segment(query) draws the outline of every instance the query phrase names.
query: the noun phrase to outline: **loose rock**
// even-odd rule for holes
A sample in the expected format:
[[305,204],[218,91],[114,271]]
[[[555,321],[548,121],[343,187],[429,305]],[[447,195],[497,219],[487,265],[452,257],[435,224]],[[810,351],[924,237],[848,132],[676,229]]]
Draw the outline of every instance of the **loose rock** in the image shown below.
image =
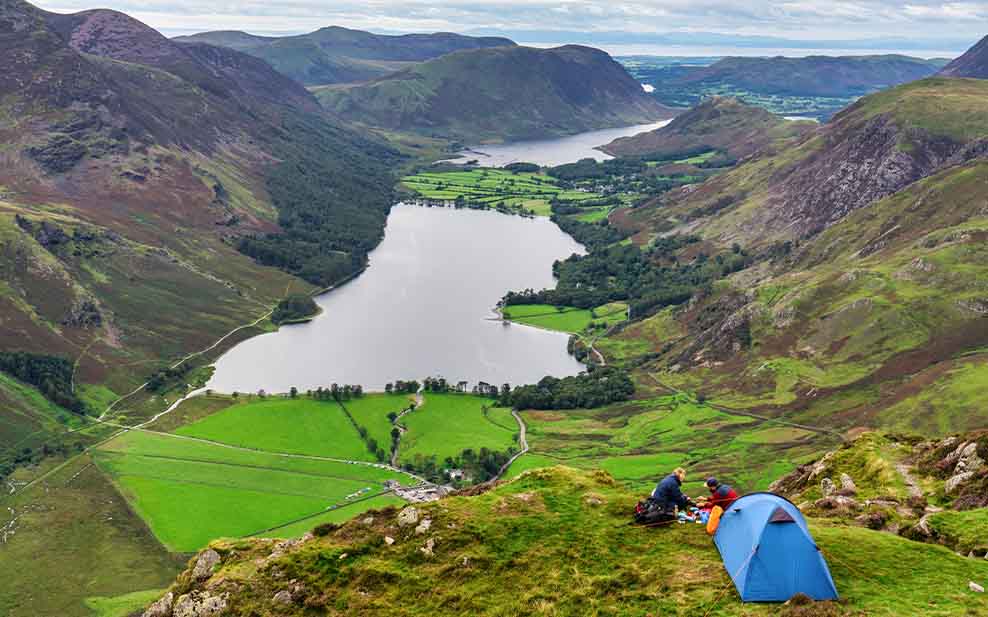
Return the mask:
[[423,519],[419,525],[415,528],[415,532],[417,535],[421,535],[425,533],[430,529],[431,525],[431,519]]
[[273,595],[272,602],[279,604],[291,604],[293,601],[293,597],[291,593],[287,590],[282,590]]
[[399,527],[404,527],[417,524],[419,520],[419,512],[414,506],[408,506],[399,513],[397,519]]
[[832,479],[828,477],[824,477],[821,481],[820,485],[821,493],[824,498],[830,497],[835,491],[835,485]]
[[433,538],[429,538],[424,546],[419,549],[424,555],[429,556],[433,556],[434,554],[435,541]]
[[976,593],[984,593],[986,588],[970,580],[969,585],[969,589]]
[[395,541],[395,539],[389,536],[385,536],[384,538],[384,542],[389,546],[393,545]]

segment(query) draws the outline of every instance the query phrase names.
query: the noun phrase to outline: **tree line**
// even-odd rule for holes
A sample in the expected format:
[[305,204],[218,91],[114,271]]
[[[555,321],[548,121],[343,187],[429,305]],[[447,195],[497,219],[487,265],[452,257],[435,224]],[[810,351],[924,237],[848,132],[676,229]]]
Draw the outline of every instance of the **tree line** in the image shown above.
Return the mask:
[[634,392],[634,384],[626,370],[615,367],[606,366],[600,367],[591,366],[587,372],[574,376],[559,378],[548,376],[542,379],[536,384],[517,386],[507,395],[502,395],[498,401],[499,405],[513,407],[517,409],[536,409],[540,410],[561,409],[584,409],[600,407],[630,399]]

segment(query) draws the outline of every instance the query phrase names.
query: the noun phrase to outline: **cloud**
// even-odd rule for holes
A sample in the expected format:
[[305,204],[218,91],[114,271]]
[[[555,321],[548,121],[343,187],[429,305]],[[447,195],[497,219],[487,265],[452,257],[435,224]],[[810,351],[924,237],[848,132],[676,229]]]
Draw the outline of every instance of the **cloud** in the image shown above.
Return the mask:
[[[108,8],[120,9],[167,33],[221,29],[239,29],[259,33],[301,33],[331,24],[380,31],[467,31],[476,30],[513,32],[558,30],[585,33],[590,40],[597,32],[710,32],[810,39],[850,39],[903,37],[929,39],[968,39],[973,42],[988,32],[988,2],[951,2],[914,0],[624,0],[339,0],[329,3],[318,0],[247,0],[243,2],[204,0],[108,0]],[[44,0],[43,8],[68,13],[92,7],[92,0]],[[930,22],[938,24],[936,30],[931,32]]]

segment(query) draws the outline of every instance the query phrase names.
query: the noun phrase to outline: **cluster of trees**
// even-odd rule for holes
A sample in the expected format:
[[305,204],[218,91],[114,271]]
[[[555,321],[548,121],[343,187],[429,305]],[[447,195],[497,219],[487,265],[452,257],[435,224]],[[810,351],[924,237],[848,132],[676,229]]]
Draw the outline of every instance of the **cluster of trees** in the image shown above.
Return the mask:
[[463,484],[467,479],[475,483],[480,483],[494,478],[503,465],[507,463],[517,450],[513,448],[503,452],[495,451],[484,447],[477,450],[468,447],[455,457],[447,457],[440,463],[435,456],[416,455],[413,460],[404,464],[404,469],[418,474],[435,483],[444,483],[450,480],[448,472],[452,470],[462,470],[464,480],[454,480],[453,484]]
[[534,163],[522,162],[515,162],[504,166],[505,169],[513,173],[536,173],[540,170],[540,166]]
[[276,324],[281,324],[311,317],[318,312],[318,306],[311,296],[303,294],[293,294],[281,300],[273,312],[271,319]]
[[422,385],[416,380],[410,380],[406,381],[400,380],[396,380],[395,382],[386,384],[385,388],[385,392],[389,394],[412,394],[418,392]]
[[[364,393],[362,385],[356,384],[345,384],[341,385],[334,383],[328,388],[319,387],[315,390],[311,390],[306,393],[311,399],[322,401],[344,401],[362,397]],[[297,395],[297,389],[292,387],[289,395],[293,398]]]
[[586,158],[573,163],[565,164],[550,168],[546,173],[558,179],[568,181],[575,181],[589,179],[601,179],[613,176],[623,176],[641,173],[647,169],[646,163],[641,160],[626,158],[615,158],[599,162],[592,158]]
[[584,256],[574,256],[554,264],[554,274],[559,278],[556,288],[537,291],[531,289],[519,292],[509,292],[502,301],[505,305],[534,303],[576,307],[588,309],[615,301],[629,302],[632,318],[640,318],[666,306],[682,304],[697,293],[708,289],[712,281],[747,267],[754,260],[736,244],[730,252],[720,253],[712,259],[703,252],[684,264],[679,262],[676,252],[700,240],[693,236],[673,236],[657,240],[652,246],[645,250],[633,245],[612,245],[597,249]]
[[17,351],[0,353],[0,370],[23,382],[34,386],[49,400],[59,406],[76,413],[83,414],[87,413],[89,407],[74,393],[73,382],[73,364],[67,359],[55,356]]
[[625,370],[615,367],[592,367],[586,373],[562,378],[546,376],[536,384],[515,387],[508,396],[502,396],[499,401],[500,405],[513,407],[517,409],[538,409],[542,410],[557,409],[596,408],[616,402],[628,400],[634,392],[634,385],[629,375]]
[[274,139],[273,153],[282,161],[267,175],[266,187],[277,210],[280,233],[246,236],[238,242],[237,248],[260,263],[285,270],[319,286],[328,286],[358,272],[365,266],[367,253],[379,243],[393,198],[393,180],[391,168],[401,155],[387,145],[326,121],[286,112],[283,125],[284,133]]
[[165,391],[171,384],[183,378],[188,374],[192,367],[188,362],[183,362],[173,367],[168,367],[155,372],[149,377],[146,383],[145,389],[154,393],[159,393]]

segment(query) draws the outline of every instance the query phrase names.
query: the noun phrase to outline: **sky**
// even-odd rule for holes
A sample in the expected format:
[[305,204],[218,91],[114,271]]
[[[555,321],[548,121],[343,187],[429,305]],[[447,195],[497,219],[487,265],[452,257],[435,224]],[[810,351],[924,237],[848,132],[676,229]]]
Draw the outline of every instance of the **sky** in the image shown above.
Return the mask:
[[[169,35],[220,29],[243,30],[257,34],[299,34],[332,24],[384,33],[440,31],[502,33],[524,43],[561,42],[599,43],[603,48],[627,45],[669,44],[659,35],[709,33],[730,35],[779,37],[797,41],[820,41],[819,48],[835,47],[835,40],[872,40],[866,47],[886,49],[928,49],[961,51],[988,33],[988,0],[948,2],[931,0],[461,0],[244,0],[48,0],[37,3],[43,8],[63,13],[90,8],[120,9]],[[720,41],[697,35],[695,40],[676,41],[675,45],[709,46]],[[622,41],[613,33],[628,33],[630,40]],[[788,47],[766,43],[760,47]]]

